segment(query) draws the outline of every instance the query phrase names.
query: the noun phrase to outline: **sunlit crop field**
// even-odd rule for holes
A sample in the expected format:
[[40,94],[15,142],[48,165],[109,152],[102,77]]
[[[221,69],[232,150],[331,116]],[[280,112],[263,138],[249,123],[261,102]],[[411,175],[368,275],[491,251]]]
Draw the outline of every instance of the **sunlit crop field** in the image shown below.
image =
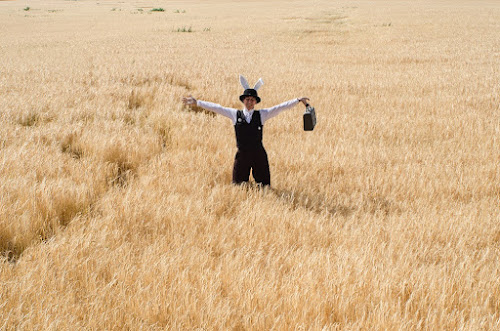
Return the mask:
[[[28,0],[0,2],[0,330],[29,329],[208,329],[264,330],[313,329],[427,330],[446,329],[486,330],[500,327],[500,1],[329,1],[325,0],[267,1],[182,1]],[[263,139],[270,161],[272,188],[231,185],[232,164],[236,150],[234,130],[229,119],[181,103],[186,95],[241,109],[239,74],[246,76],[252,85],[262,76],[261,107],[269,107],[297,97],[309,97],[319,119],[315,131],[305,132],[302,127],[303,105],[299,105],[266,122]]]

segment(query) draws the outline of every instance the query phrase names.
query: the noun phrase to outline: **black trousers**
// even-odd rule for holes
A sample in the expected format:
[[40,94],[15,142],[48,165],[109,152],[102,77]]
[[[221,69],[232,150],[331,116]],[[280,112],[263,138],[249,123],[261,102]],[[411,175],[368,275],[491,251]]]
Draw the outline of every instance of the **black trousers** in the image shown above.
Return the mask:
[[233,183],[238,184],[249,181],[250,169],[251,171],[256,183],[264,185],[270,185],[270,172],[267,154],[264,148],[262,147],[255,149],[246,151],[238,150],[236,154],[233,169]]

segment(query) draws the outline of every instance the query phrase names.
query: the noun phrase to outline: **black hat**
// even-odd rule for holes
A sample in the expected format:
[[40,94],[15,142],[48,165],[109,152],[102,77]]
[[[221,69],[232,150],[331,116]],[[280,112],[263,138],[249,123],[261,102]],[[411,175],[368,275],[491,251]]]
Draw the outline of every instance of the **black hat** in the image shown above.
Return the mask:
[[257,93],[258,92],[254,89],[245,89],[245,90],[243,93],[239,98],[241,102],[248,96],[254,97],[256,99],[256,103],[259,103],[261,100]]

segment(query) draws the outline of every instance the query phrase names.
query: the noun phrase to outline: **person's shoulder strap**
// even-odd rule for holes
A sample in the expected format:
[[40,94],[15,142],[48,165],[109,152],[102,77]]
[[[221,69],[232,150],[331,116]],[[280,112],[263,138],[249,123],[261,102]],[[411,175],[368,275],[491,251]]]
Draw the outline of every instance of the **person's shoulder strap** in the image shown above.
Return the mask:
[[[237,110],[236,117],[237,122],[242,122],[242,121],[246,119],[244,119],[243,110]],[[239,121],[237,120],[240,119]]]
[[261,115],[260,111],[256,110],[255,110],[252,116],[252,121],[255,120],[256,120],[258,121],[258,125],[262,126],[263,125],[262,122]]

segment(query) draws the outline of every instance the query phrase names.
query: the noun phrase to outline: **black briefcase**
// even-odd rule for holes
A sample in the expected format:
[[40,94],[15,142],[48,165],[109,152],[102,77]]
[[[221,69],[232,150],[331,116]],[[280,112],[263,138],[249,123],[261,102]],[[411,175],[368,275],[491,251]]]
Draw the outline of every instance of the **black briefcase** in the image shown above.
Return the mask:
[[312,131],[314,128],[316,124],[316,116],[314,107],[313,107],[308,104],[307,103],[305,114],[304,112],[303,117],[304,131]]

